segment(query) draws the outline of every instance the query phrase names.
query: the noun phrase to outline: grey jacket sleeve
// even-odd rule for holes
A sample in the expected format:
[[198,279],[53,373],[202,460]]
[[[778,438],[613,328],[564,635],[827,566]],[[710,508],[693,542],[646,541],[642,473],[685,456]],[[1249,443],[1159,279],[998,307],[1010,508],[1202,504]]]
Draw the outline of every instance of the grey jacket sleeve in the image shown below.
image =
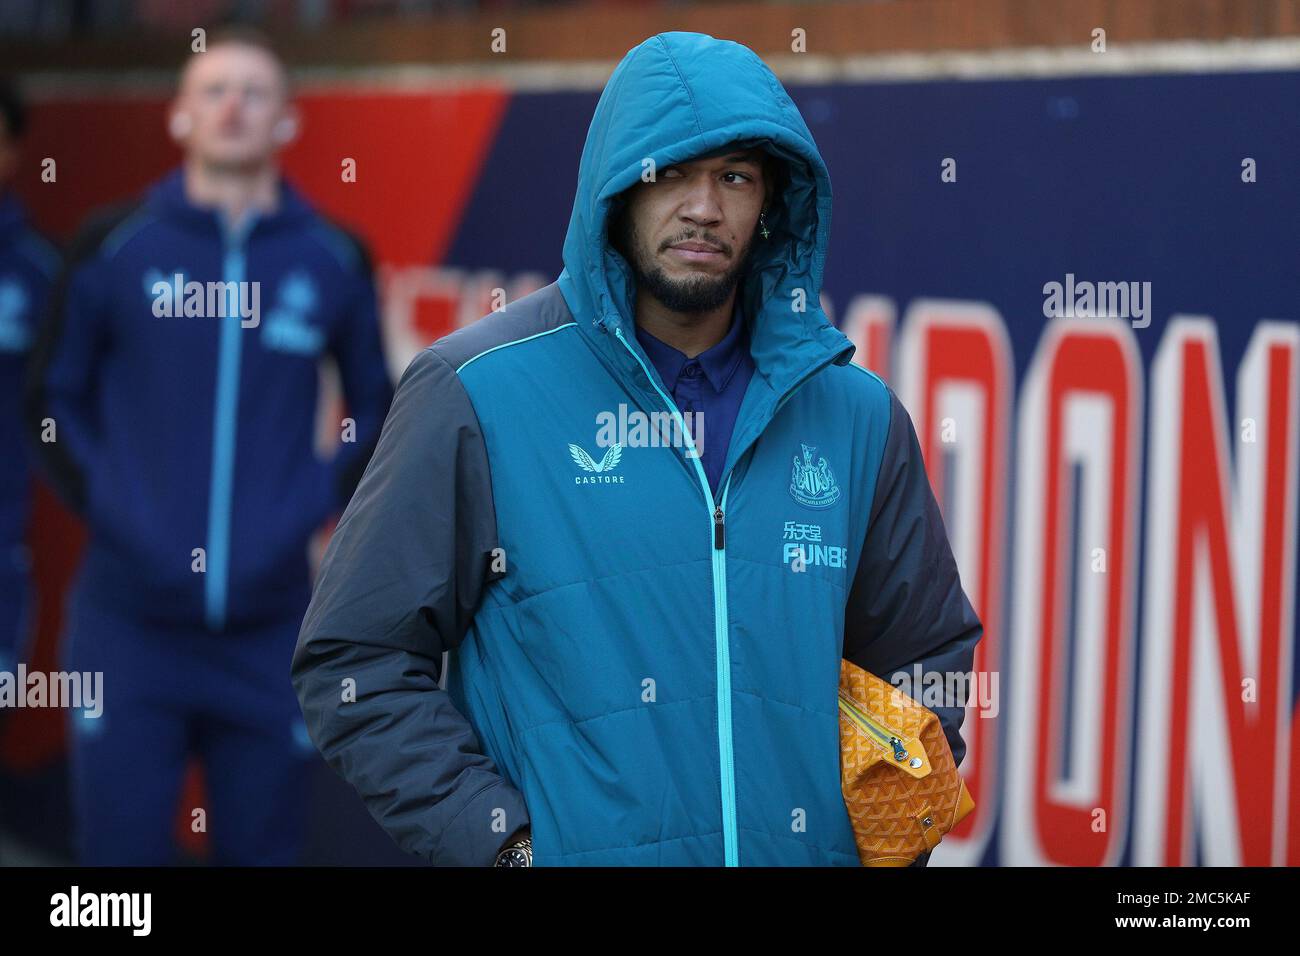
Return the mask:
[[[959,691],[972,670],[975,646],[982,634],[982,626],[963,590],[941,515],[929,482],[911,418],[890,388],[890,426],[878,476],[864,545],[847,604],[843,657],[886,680],[901,671],[911,679],[918,663],[925,681],[960,674]],[[938,714],[958,766],[967,751],[960,730],[965,714],[965,693],[952,698],[945,693],[940,705],[933,706],[921,695],[927,684],[893,682]]]
[[327,550],[293,657],[291,677],[311,737],[329,764],[359,792],[372,816],[402,848],[439,865],[491,865],[501,844],[529,822],[523,798],[482,752],[474,730],[438,683],[443,651],[460,645],[487,583],[501,574],[489,571],[497,532],[485,448],[474,410],[454,370],[431,348],[414,358],[401,379],[374,454]]

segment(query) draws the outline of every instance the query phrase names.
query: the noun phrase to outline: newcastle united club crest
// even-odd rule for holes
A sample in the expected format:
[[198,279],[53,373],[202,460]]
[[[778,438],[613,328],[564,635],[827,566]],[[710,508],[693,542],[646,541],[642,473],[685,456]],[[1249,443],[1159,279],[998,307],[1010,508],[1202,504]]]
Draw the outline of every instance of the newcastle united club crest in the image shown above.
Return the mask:
[[824,457],[814,458],[817,447],[801,443],[802,453],[802,462],[798,457],[794,458],[790,489],[790,493],[797,502],[810,508],[823,509],[831,506],[840,498],[840,492],[833,474]]

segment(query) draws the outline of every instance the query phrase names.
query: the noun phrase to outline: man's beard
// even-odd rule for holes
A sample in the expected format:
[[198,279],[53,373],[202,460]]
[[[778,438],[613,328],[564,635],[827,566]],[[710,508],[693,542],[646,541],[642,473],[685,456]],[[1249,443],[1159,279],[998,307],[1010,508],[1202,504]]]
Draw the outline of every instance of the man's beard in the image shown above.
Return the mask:
[[748,266],[753,245],[752,237],[733,267],[720,276],[697,274],[681,279],[671,279],[661,266],[641,254],[643,246],[635,227],[627,223],[624,248],[633,251],[629,262],[637,284],[638,292],[649,294],[671,311],[679,313],[696,314],[714,310],[724,305],[741,280]]

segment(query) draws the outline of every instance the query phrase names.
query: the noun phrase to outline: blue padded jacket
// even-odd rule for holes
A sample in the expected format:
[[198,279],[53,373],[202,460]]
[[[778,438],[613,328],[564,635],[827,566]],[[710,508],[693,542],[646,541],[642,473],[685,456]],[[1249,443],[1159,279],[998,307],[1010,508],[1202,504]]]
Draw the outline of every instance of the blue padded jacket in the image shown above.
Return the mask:
[[[690,33],[665,33],[639,44],[617,67],[600,99],[585,145],[559,280],[419,353],[403,376],[373,459],[331,542],[299,639],[291,673],[314,742],[400,845],[436,863],[485,865],[520,826],[531,827],[535,865],[859,865],[840,785],[837,693],[841,656],[885,676],[919,663],[925,671],[967,672],[982,629],[962,589],[909,417],[885,382],[849,361],[855,348],[818,307],[832,202],[828,174],[809,131],[777,79],[755,54],[739,44]],[[635,286],[627,264],[605,239],[611,200],[638,181],[648,156],[660,169],[735,142],[760,146],[784,161],[788,176],[740,292],[756,368],[741,407],[716,497],[690,448],[601,439],[597,415],[678,415],[633,331]],[[958,760],[963,706],[937,708]]]

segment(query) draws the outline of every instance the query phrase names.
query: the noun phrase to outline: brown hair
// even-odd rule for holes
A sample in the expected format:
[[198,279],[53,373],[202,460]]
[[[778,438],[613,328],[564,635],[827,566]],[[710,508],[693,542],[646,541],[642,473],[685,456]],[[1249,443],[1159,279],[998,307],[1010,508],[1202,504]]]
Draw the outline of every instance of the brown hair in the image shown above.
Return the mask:
[[784,181],[786,170],[785,162],[775,155],[764,149],[761,152],[761,162],[766,193],[765,205],[770,206],[784,191]]
[[211,31],[206,43],[206,48],[211,49],[218,46],[235,44],[254,47],[262,50],[282,62],[280,57],[268,35],[253,25],[234,23],[217,27]]
[[[291,94],[292,86],[287,66],[268,35],[256,27],[240,23],[233,23],[214,28],[209,34],[205,42],[204,51],[210,51],[222,46],[236,45],[255,48],[267,54],[278,66],[286,98]],[[193,58],[203,54],[194,52],[187,63],[193,62]]]

